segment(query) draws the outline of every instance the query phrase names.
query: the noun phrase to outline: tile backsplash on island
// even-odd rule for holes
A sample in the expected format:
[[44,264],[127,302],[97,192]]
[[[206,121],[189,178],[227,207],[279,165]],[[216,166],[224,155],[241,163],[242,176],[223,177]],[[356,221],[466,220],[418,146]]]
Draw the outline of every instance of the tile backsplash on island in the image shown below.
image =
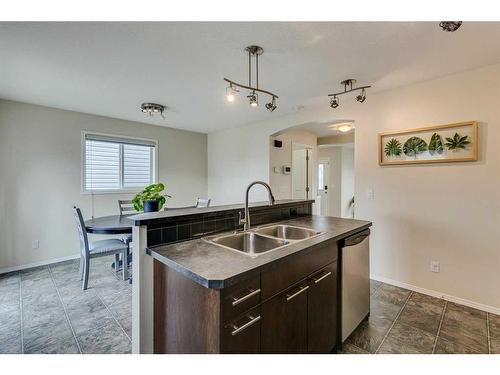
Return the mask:
[[[177,215],[175,210],[157,213],[159,217],[152,217],[149,213],[147,219],[144,214],[136,215],[131,218],[138,225],[147,225],[147,246],[155,246],[184,241],[201,237],[207,235],[227,231],[242,229],[242,225],[239,224],[240,215],[244,216],[244,204],[215,207],[211,207],[207,209],[198,209],[187,215]],[[271,207],[267,203],[253,204],[250,208],[252,226],[260,225],[301,216],[307,216],[312,214],[312,206],[313,200],[288,200],[284,201],[278,201]]]

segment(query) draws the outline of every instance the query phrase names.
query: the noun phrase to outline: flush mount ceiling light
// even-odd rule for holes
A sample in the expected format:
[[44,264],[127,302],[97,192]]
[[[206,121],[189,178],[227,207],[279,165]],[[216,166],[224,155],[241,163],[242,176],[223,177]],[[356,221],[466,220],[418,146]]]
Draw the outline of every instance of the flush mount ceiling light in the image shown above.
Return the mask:
[[344,132],[342,133],[348,132],[354,128],[354,127],[353,123],[349,122],[344,122],[346,123],[341,123],[330,125],[329,127],[341,132]]
[[[223,79],[230,84],[226,89],[226,100],[229,102],[234,102],[236,95],[239,91],[237,88],[249,90],[249,94],[247,96],[250,106],[254,107],[258,107],[258,93],[268,94],[271,98],[270,102],[265,105],[266,109],[272,112],[277,108],[276,101],[278,97],[276,94],[259,88],[259,56],[263,54],[264,50],[258,46],[249,46],[244,49],[248,54],[248,85],[244,85],[225,78]],[[255,62],[255,82],[252,86],[252,58]]]
[[162,118],[165,119],[163,112],[165,111],[166,107],[166,106],[160,104],[152,103],[142,103],[140,109],[141,107],[141,111],[151,117],[155,114],[159,113]]
[[444,30],[442,31],[451,32],[455,32],[462,25],[462,21],[443,21],[438,25]]
[[356,96],[356,100],[362,104],[366,99],[366,89],[370,88],[371,86],[352,87],[356,83],[356,79],[347,79],[342,81],[341,80],[341,85],[344,85],[344,91],[327,95],[331,97],[330,102],[330,107],[334,109],[340,105],[338,96],[346,94],[351,92],[358,91],[362,92]]

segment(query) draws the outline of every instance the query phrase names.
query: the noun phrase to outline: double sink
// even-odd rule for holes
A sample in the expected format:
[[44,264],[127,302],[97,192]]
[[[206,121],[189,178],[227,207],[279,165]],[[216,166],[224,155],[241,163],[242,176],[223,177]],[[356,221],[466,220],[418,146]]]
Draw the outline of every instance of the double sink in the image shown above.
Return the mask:
[[227,249],[234,250],[253,257],[275,250],[282,248],[291,244],[309,239],[323,234],[323,232],[317,231],[312,229],[282,224],[274,225],[257,228],[249,231],[240,232],[229,234],[216,235],[202,238],[207,242]]

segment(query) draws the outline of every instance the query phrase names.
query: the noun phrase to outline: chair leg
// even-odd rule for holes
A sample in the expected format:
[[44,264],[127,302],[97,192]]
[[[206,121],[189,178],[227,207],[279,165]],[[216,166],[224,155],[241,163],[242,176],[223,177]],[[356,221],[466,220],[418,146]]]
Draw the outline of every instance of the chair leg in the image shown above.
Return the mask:
[[128,278],[128,273],[127,258],[127,254],[128,250],[125,250],[122,254],[123,263],[122,264],[123,276],[123,280],[127,280]]
[[84,263],[84,272],[82,288],[84,290],[86,290],[88,286],[90,262],[90,258],[88,257],[86,257]]
[[84,266],[84,257],[82,256],[81,255],[80,260],[79,273],[80,281],[83,280]]
[[120,255],[121,254],[117,253],[115,255],[115,272],[118,272],[119,271],[119,267]]

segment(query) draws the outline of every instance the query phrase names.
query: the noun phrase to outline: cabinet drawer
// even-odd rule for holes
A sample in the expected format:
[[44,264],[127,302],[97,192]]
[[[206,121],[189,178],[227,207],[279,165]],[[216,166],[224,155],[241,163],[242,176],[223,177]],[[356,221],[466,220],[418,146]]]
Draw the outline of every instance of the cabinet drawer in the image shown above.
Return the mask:
[[221,340],[221,353],[260,353],[260,339],[261,323],[260,306],[253,309],[236,319],[224,325],[223,328]]
[[263,271],[261,275],[262,301],[269,298],[310,275],[314,272],[329,264],[337,260],[338,254],[338,248],[337,241],[330,241],[302,251],[289,257],[285,260],[278,263],[270,269]]
[[251,308],[259,304],[261,300],[260,273],[250,278],[242,281],[230,287],[223,290],[223,321],[226,322],[240,315]]

